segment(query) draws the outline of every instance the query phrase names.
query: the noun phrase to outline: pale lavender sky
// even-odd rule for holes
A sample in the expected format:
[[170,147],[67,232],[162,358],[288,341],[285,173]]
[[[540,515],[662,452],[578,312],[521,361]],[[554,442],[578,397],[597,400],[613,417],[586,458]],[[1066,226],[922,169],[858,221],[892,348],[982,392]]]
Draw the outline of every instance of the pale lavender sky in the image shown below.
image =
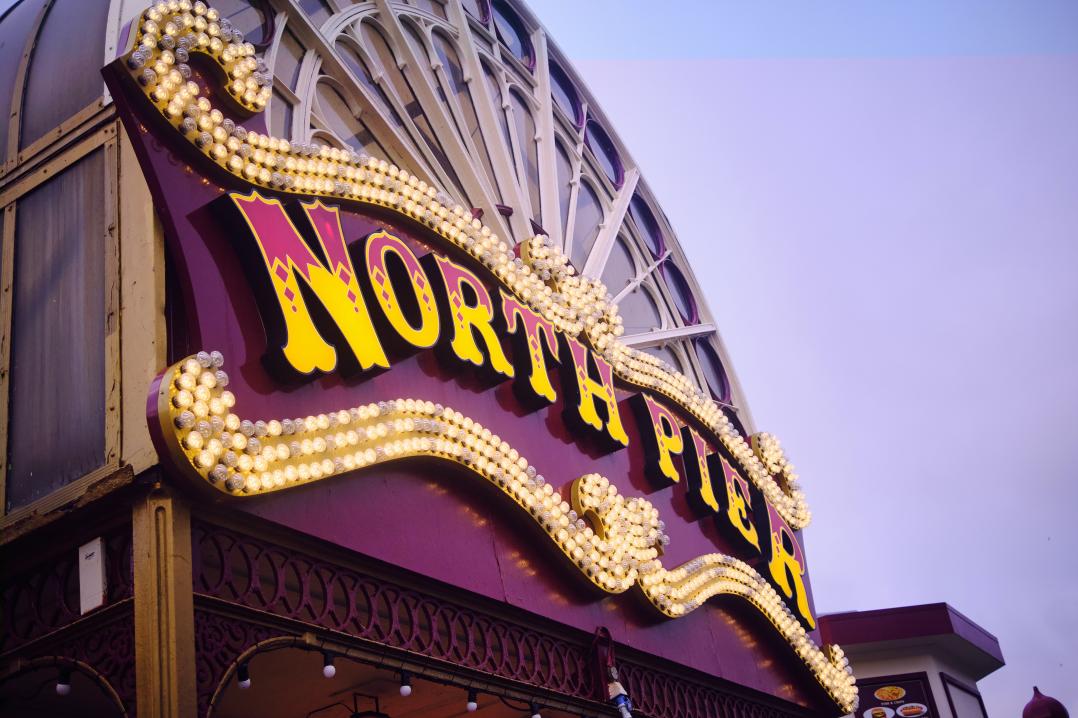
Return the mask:
[[1078,471],[1074,470],[1078,433],[1078,83],[1078,2],[815,3],[792,7],[770,3],[680,3],[670,9],[652,2],[532,0],[531,7],[580,72],[637,161],[692,259],[760,429],[776,432],[799,468],[815,517],[805,536],[818,609],[825,612],[947,601],[999,638],[1008,665],[980,683],[991,718],[1018,717],[1035,684],[1078,712]]

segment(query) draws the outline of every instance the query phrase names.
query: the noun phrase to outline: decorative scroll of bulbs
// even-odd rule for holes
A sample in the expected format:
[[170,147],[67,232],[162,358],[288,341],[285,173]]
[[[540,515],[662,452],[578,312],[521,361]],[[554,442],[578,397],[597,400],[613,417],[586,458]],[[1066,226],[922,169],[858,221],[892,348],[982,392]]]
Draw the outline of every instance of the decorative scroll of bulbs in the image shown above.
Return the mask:
[[669,541],[657,509],[644,498],[626,498],[604,477],[591,473],[572,482],[569,502],[514,448],[482,424],[448,407],[416,398],[382,401],[306,417],[251,421],[234,413],[236,398],[230,391],[220,352],[201,352],[168,368],[158,386],[158,415],[165,440],[181,468],[226,494],[259,495],[407,457],[433,457],[462,465],[492,484],[536,522],[561,552],[594,586],[613,595],[637,587],[650,604],[668,617],[684,616],[715,595],[737,595],[752,604],[777,628],[839,705],[849,710],[856,695],[848,663],[836,646],[825,653],[815,644],[771,585],[744,561],[718,553],[709,553],[668,571],[659,559]]
[[240,128],[202,95],[187,63],[192,53],[202,53],[218,64],[228,78],[221,89],[247,112],[262,112],[271,94],[272,75],[240,32],[202,1],[171,0],[154,4],[139,17],[125,61],[129,71],[162,116],[208,158],[242,181],[280,192],[322,196],[385,207],[420,222],[485,265],[522,300],[566,334],[586,340],[624,380],[666,396],[711,429],[741,463],[749,477],[793,529],[804,528],[812,517],[792,466],[780,456],[770,463],[783,467],[784,483],[781,487],[715,401],[666,362],[621,343],[622,320],[609,292],[600,281],[578,276],[566,256],[543,235],[522,243],[519,257],[486,226],[431,185],[386,161],[327,146],[298,144]]

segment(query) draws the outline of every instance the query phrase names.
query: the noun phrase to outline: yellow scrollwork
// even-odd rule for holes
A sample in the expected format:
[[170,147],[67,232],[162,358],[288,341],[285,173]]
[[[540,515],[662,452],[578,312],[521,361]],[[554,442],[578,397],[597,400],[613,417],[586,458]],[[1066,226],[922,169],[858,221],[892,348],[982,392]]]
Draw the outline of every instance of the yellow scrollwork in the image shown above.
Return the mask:
[[480,423],[448,407],[418,398],[384,401],[301,418],[251,421],[238,416],[220,352],[201,352],[166,369],[158,386],[158,427],[177,468],[196,480],[228,495],[259,495],[409,457],[433,457],[462,465],[495,486],[538,524],[563,555],[597,588],[615,595],[635,588],[658,610],[670,618],[687,615],[715,595],[735,595],[751,603],[776,627],[839,705],[850,711],[857,701],[853,677],[839,647],[819,648],[770,584],[744,561],[719,553],[709,553],[669,570],[660,559],[668,540],[658,510],[646,499],[624,497],[607,478],[591,473],[573,481],[568,502],[520,452]]

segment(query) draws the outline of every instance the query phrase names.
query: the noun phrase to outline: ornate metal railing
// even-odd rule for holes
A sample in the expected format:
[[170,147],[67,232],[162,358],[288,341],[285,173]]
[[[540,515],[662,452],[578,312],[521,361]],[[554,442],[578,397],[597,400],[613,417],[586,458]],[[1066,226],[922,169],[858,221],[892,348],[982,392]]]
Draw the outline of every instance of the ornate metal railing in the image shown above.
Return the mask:
[[[500,678],[537,686],[572,698],[594,700],[588,636],[569,637],[484,612],[471,604],[422,592],[370,574],[212,524],[196,521],[193,527],[194,593],[310,626],[374,642]],[[653,718],[800,718],[800,714],[636,662],[622,655],[618,662],[622,680],[640,712]],[[233,662],[247,649],[271,638],[290,635],[290,629],[269,627],[264,620],[247,622],[196,606],[195,620],[200,712],[204,716],[211,696]]]
[[[0,586],[0,655],[10,652],[31,641],[41,638],[82,618],[79,593],[78,547],[73,545],[68,550],[4,579]],[[107,582],[105,606],[119,602],[132,596],[132,533],[130,525],[120,525],[104,535]]]
[[439,598],[218,527],[197,523],[193,532],[196,558],[195,592],[316,626],[505,678],[544,687],[566,695],[588,698],[591,686],[586,647],[571,644],[545,633],[490,615],[464,605]]

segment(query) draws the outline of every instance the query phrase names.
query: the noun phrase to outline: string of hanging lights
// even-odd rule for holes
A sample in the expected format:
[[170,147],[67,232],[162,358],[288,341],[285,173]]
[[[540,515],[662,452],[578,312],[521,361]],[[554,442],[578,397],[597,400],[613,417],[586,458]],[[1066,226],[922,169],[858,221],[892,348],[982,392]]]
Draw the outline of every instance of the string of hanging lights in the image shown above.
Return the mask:
[[[476,712],[480,707],[481,698],[485,696],[493,699],[529,718],[542,718],[543,702],[538,695],[524,700],[484,685],[483,690],[465,681],[456,681],[439,676],[427,674],[419,674],[423,681],[459,689],[465,693],[464,710],[469,713]],[[335,708],[342,708],[349,711],[351,718],[391,718],[388,714],[382,712],[379,697],[352,691],[352,706],[338,701],[319,707],[307,713],[307,718]],[[288,648],[300,648],[304,650],[321,652],[322,657],[322,674],[325,679],[334,679],[337,675],[337,659],[347,657],[335,652],[306,645],[297,641],[278,644],[262,649],[259,653]],[[253,684],[251,662],[257,653],[237,662],[234,674],[237,688],[243,691],[251,690]],[[403,698],[411,697],[414,693],[413,679],[417,676],[410,670],[401,668],[397,672],[399,695]],[[374,710],[360,710],[358,701],[362,697],[374,702]],[[362,663],[369,663],[350,656],[346,658]],[[67,676],[67,690],[70,690],[70,672]],[[57,685],[57,692],[60,692],[62,677]],[[582,713],[580,718],[592,718]]]

